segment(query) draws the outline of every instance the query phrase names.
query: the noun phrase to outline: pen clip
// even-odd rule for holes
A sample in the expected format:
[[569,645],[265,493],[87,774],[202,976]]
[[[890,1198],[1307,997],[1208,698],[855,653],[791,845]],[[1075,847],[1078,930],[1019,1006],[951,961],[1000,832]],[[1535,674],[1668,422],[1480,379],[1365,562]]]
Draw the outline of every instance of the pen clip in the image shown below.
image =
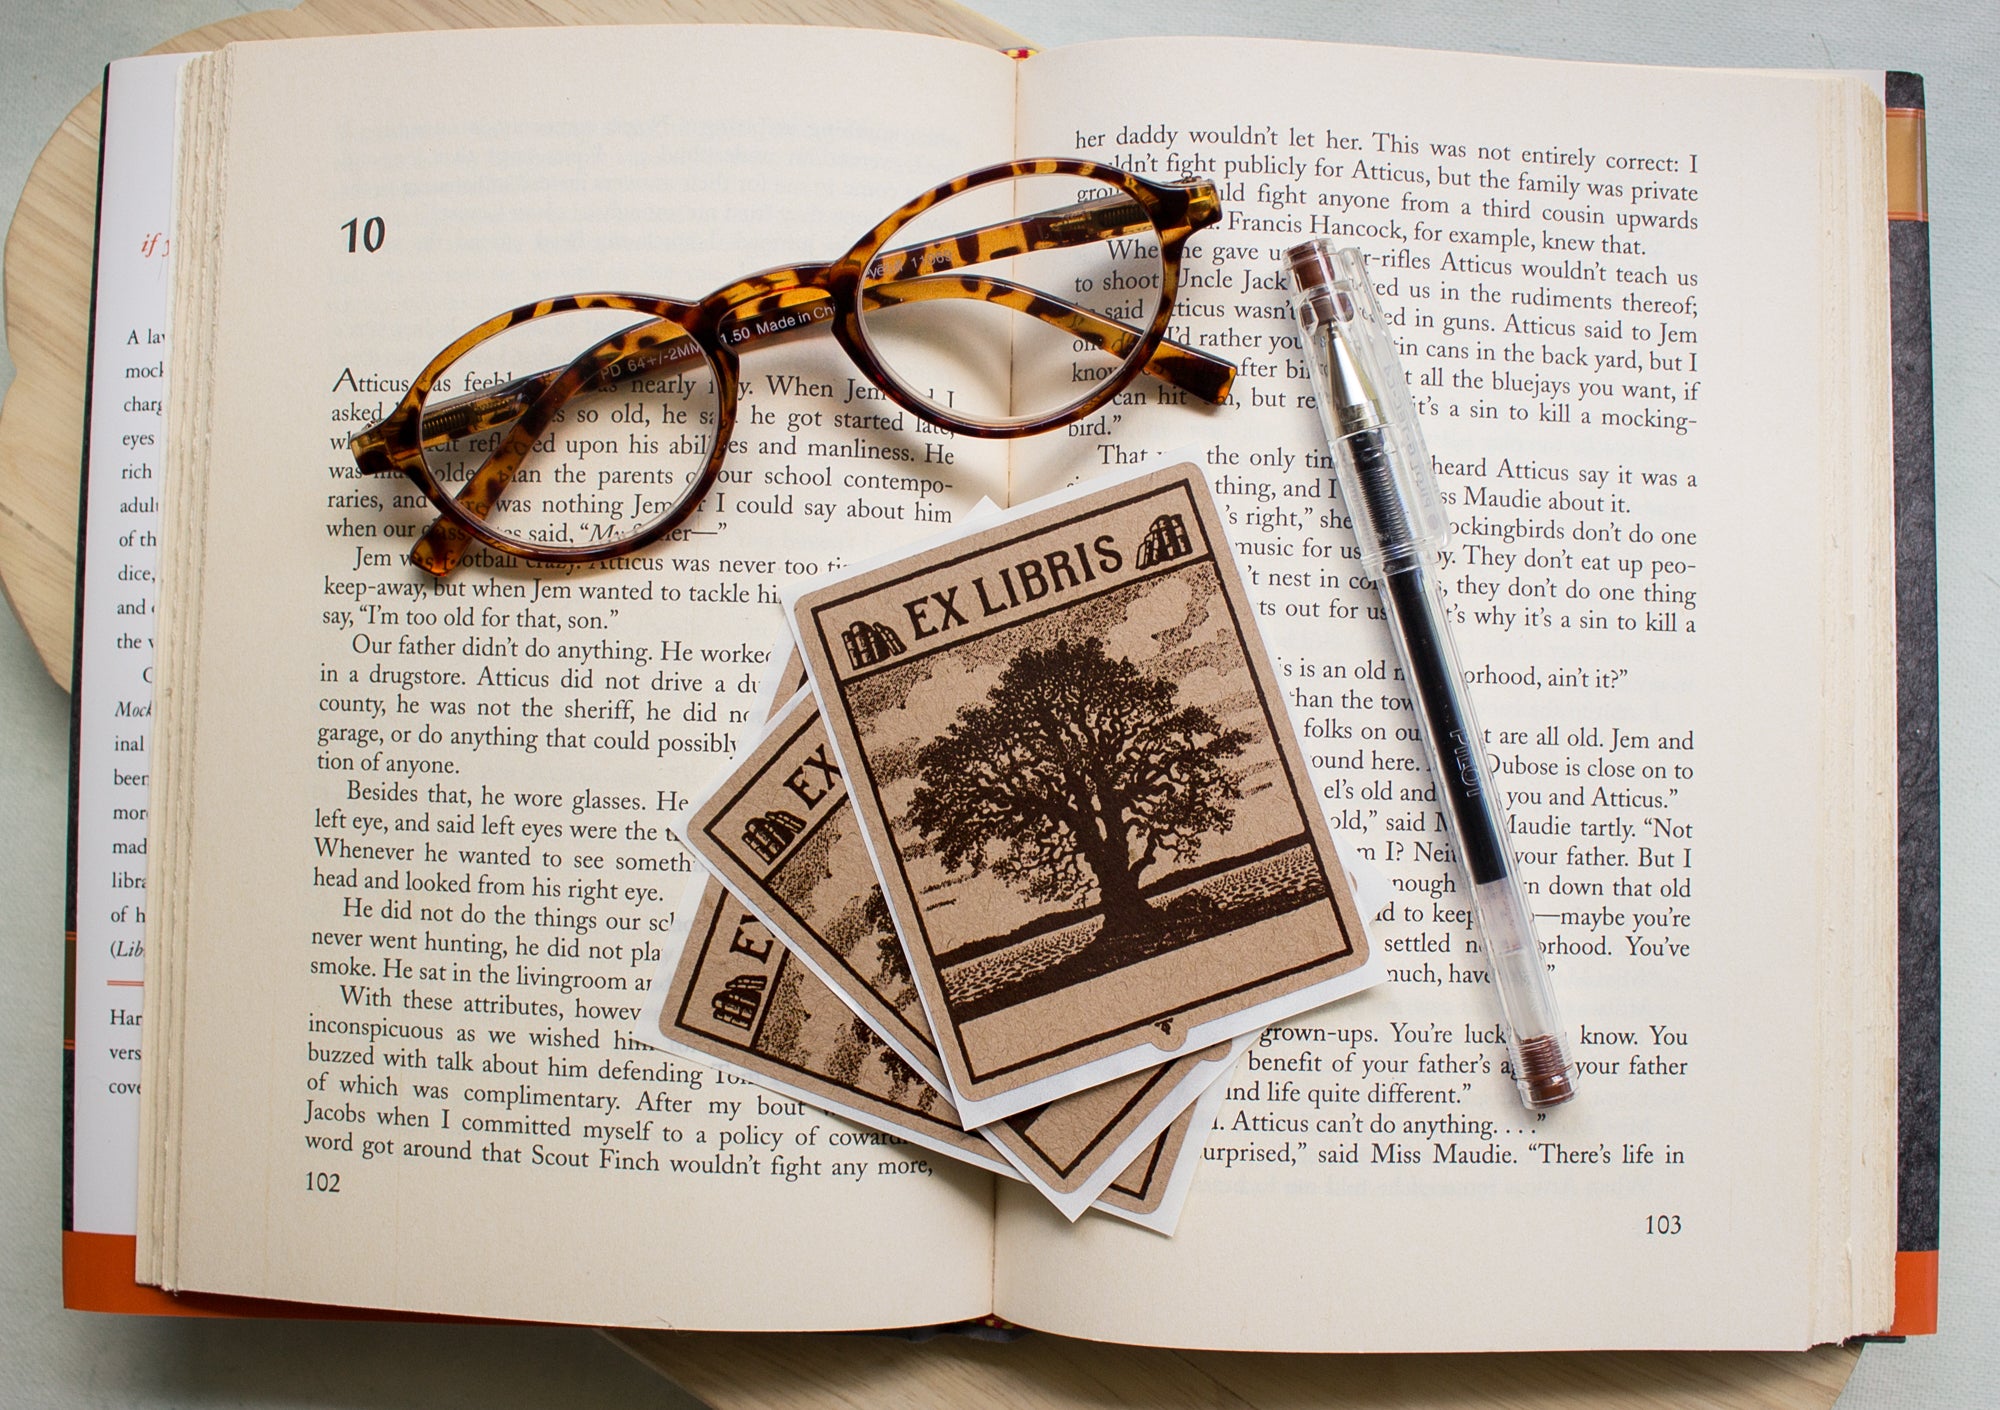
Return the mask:
[[1450,529],[1390,321],[1381,308],[1365,257],[1357,248],[1333,249],[1322,239],[1295,246],[1288,254],[1297,291],[1294,299],[1323,424],[1341,470],[1349,470],[1357,453],[1369,461],[1365,474],[1367,491],[1358,503],[1347,473],[1341,473],[1342,490],[1371,574],[1379,574],[1383,561],[1436,553],[1449,542]]

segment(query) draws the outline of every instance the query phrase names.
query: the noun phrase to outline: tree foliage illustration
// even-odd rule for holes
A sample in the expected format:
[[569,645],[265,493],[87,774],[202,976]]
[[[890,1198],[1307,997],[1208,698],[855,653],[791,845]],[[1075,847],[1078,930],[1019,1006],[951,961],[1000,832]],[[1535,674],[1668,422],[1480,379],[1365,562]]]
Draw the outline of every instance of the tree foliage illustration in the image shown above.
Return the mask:
[[1108,934],[1142,925],[1149,910],[1140,893],[1141,876],[1165,853],[1180,858],[1194,853],[1203,835],[1228,828],[1241,779],[1218,762],[1241,753],[1249,732],[1223,728],[1205,708],[1177,704],[1177,686],[1144,674],[1127,659],[1109,657],[1099,639],[1025,648],[1010,662],[984,703],[964,706],[944,734],[921,748],[914,763],[921,782],[909,807],[909,821],[929,838],[947,869],[990,870],[1034,900],[1084,902],[1095,889]]

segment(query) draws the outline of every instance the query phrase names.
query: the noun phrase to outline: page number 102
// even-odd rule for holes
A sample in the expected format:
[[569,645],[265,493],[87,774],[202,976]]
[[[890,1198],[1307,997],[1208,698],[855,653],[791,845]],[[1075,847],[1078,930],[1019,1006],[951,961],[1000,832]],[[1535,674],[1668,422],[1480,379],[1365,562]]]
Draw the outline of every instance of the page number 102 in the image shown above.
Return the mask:
[[380,216],[372,216],[364,219],[357,217],[345,222],[340,228],[346,235],[348,252],[353,253],[362,250],[372,253],[380,250],[386,239],[386,224]]

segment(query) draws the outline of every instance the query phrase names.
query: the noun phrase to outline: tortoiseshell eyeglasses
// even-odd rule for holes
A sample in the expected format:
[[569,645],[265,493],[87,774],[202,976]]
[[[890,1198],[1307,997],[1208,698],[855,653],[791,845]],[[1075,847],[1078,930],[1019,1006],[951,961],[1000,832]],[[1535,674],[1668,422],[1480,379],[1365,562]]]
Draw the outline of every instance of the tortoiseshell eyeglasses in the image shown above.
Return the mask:
[[732,283],[696,302],[624,293],[581,293],[516,308],[476,326],[434,357],[385,419],[349,443],[363,473],[406,475],[441,513],[414,545],[410,560],[438,577],[451,572],[474,539],[533,562],[577,564],[631,553],[658,540],[690,516],[717,481],[735,424],[739,352],[752,344],[826,326],[880,398],[814,430],[834,453],[897,460],[912,450],[859,431],[902,431],[904,411],[955,435],[1009,438],[1062,427],[1101,409],[1143,370],[1209,403],[1223,400],[1235,372],[1231,364],[1165,338],[1185,240],[1220,217],[1218,190],[1206,180],[1161,184],[1114,167],[1073,159],[1033,159],[984,168],[928,191],[886,217],[837,261],[781,267]]

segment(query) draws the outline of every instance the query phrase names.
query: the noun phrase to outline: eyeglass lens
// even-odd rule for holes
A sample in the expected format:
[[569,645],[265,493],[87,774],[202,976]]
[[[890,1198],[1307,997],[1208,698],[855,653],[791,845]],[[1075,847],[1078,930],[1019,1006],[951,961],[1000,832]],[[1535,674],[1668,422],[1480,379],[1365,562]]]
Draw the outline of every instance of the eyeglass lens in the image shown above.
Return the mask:
[[[719,423],[720,395],[717,375],[692,339],[655,319],[627,310],[587,309],[554,314],[517,324],[474,346],[443,372],[426,400],[422,420],[426,467],[446,493],[455,495],[557,373],[581,359],[596,372],[552,413],[483,521],[499,535],[531,547],[582,547],[627,538],[667,515],[706,464]],[[591,359],[634,325],[650,325],[656,344],[639,360]]]
[[[864,342],[888,375],[912,395],[962,417],[998,424],[1039,419],[1075,406],[1129,361],[1136,342],[1127,337],[1105,347],[1078,332],[1104,334],[1107,321],[1142,334],[1158,310],[1163,285],[1161,245],[1142,207],[1118,186],[1074,175],[1033,175],[993,182],[941,201],[896,230],[863,279],[860,320]],[[1103,228],[1075,218],[1079,207],[1119,212],[1132,233],[1102,238]],[[1024,224],[1031,248],[1017,253]]]

